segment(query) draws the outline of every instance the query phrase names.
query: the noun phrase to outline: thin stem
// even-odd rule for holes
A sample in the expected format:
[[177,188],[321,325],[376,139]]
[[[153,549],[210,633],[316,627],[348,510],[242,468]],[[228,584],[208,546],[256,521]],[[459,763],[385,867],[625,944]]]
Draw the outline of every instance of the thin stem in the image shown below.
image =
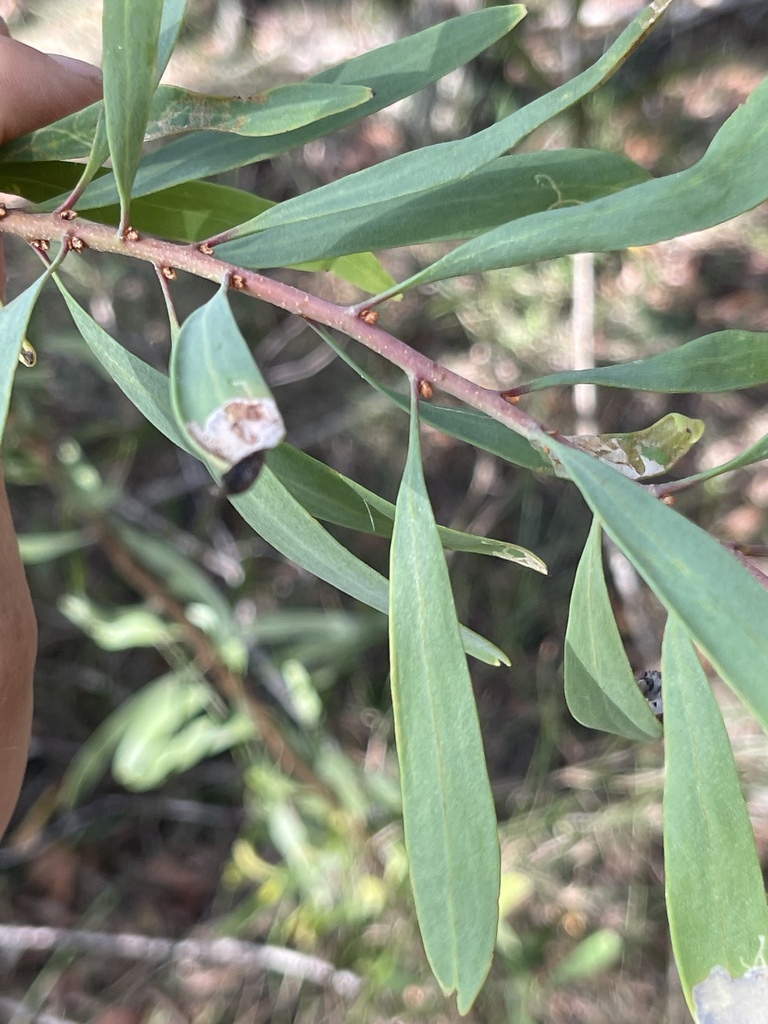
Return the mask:
[[125,237],[118,236],[112,227],[81,220],[63,220],[55,214],[35,214],[20,210],[0,208],[0,234],[11,234],[31,242],[38,239],[63,241],[78,252],[87,249],[127,256],[151,263],[163,270],[179,270],[219,283],[227,275],[234,289],[251,295],[296,315],[338,330],[359,342],[400,368],[411,377],[427,381],[435,387],[499,421],[531,441],[547,443],[548,435],[536,420],[504,399],[499,391],[481,387],[423,355],[377,326],[361,318],[357,307],[345,308],[283,283],[217,259],[194,246],[182,245],[129,231]]

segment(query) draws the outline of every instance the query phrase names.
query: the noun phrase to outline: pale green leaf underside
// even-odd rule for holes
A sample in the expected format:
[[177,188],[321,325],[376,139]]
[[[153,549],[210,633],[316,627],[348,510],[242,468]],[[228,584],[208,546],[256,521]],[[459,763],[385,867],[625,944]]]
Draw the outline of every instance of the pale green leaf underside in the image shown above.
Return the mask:
[[446,563],[426,491],[422,470],[415,399],[407,461],[398,496],[390,559],[390,653],[392,694],[403,803],[405,840],[418,919],[428,959],[445,994],[456,991],[460,1013],[468,1010],[488,974],[496,938],[500,876],[499,848],[495,815],[471,682],[462,645]]
[[692,987],[707,978],[713,966],[722,965],[734,976],[742,975],[755,961],[768,934],[768,914],[760,863],[729,740],[720,711],[683,623],[673,614],[667,622],[663,647],[665,774],[664,803],[664,850],[666,901],[675,958],[687,1000],[692,1007]]
[[595,518],[578,566],[571,597],[565,642],[564,675],[566,701],[574,718],[585,726],[623,736],[634,740],[660,737],[662,729],[640,692],[629,664],[614,616],[603,573],[602,550],[602,531],[599,521]]

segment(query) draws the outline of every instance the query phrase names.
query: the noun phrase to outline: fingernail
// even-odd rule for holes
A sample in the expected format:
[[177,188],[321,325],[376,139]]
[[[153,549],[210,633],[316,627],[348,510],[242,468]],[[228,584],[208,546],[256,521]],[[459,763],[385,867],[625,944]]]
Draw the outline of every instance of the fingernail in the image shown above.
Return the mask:
[[53,54],[50,54],[51,59],[63,67],[75,74],[97,81],[101,81],[102,77],[102,73],[101,69],[87,62],[71,57]]

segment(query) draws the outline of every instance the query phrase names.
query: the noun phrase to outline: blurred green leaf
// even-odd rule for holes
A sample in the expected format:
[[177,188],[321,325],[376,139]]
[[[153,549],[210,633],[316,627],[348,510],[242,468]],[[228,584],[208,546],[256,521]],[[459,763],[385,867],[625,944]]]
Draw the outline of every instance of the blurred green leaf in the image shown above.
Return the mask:
[[217,248],[217,255],[245,267],[262,268],[371,249],[376,250],[428,242],[473,237],[510,220],[561,205],[586,202],[648,179],[647,173],[621,155],[591,150],[548,150],[502,157],[458,181],[415,195],[381,201],[373,190],[368,194],[368,202],[342,214],[315,218],[309,231],[303,221],[270,228]]
[[602,555],[602,532],[598,518],[594,520],[577,569],[571,597],[565,644],[564,669],[565,694],[570,712],[581,724],[635,740],[660,737],[662,729],[643,697],[635,681],[614,616],[604,577]]
[[22,559],[26,565],[38,564],[61,557],[83,548],[94,542],[87,530],[69,530],[69,531],[38,533],[23,533],[17,536]]
[[768,334],[737,330],[727,330],[703,336],[669,351],[641,360],[593,369],[560,372],[536,379],[522,386],[527,391],[537,391],[548,387],[588,383],[611,387],[666,393],[713,393],[751,387],[768,382]]
[[[701,437],[704,431],[704,422],[672,412],[645,429],[628,433],[592,435],[580,435],[566,438],[577,448],[613,467],[619,472],[630,479],[644,479],[665,473],[679,461]],[[556,463],[555,471],[559,474]]]
[[285,436],[285,427],[277,406],[231,311],[228,299],[228,281],[224,281],[213,297],[187,317],[173,341],[170,363],[171,398],[178,425],[187,437],[189,445],[220,473],[228,471],[253,455],[276,446]]
[[392,694],[403,803],[404,829],[411,881],[421,933],[429,962],[445,994],[456,991],[459,1013],[468,1012],[489,971],[496,939],[500,878],[500,858],[494,805],[489,784],[473,692],[456,618],[448,572],[424,481],[419,443],[418,400],[414,396],[407,460],[398,497],[390,560],[390,653]]
[[[196,134],[172,141],[160,151],[146,155],[133,186],[134,198],[178,184],[265,160],[336,131],[422,89],[470,60],[511,30],[520,19],[520,6],[514,5],[489,8],[444,21],[422,32],[334,66],[309,79],[311,83],[366,86],[374,92],[373,98],[364,104],[310,125],[263,140],[214,133],[202,136]],[[90,205],[103,206],[118,201],[113,178],[109,177],[91,185],[87,194]],[[0,159],[8,150],[4,146]]]
[[458,247],[421,272],[397,286],[397,293],[448,278],[557,257],[576,252],[604,252],[651,244],[726,222],[762,203],[768,196],[768,180],[753,170],[768,160],[768,79],[754,90],[745,104],[741,104],[721,128],[700,161],[684,171],[640,184],[582,206],[539,213],[493,230]]
[[692,987],[707,978],[714,965],[723,965],[734,976],[742,975],[761,952],[768,930],[768,911],[761,869],[754,838],[727,733],[710,684],[704,674],[686,629],[677,615],[670,615],[665,632],[662,656],[665,720],[664,852],[666,903],[675,958],[688,1004],[693,1007]]
[[206,574],[197,565],[170,542],[124,523],[110,522],[109,526],[140,564],[162,580],[169,593],[186,604],[198,604],[210,611],[210,620],[202,626],[210,636],[228,666],[235,671],[242,672],[247,668],[248,660],[247,646],[243,641],[229,602]]
[[166,646],[183,638],[183,630],[179,626],[167,623],[157,613],[139,605],[124,607],[102,607],[83,595],[68,594],[62,597],[58,603],[59,609],[64,616],[89,636],[103,650],[118,651],[139,647]]
[[592,977],[598,973],[611,967],[620,960],[624,949],[624,942],[620,934],[611,928],[603,928],[591,934],[579,942],[573,951],[554,968],[551,978],[553,984],[557,986],[569,985]]
[[[276,206],[231,232],[231,238],[238,238],[267,229],[302,223],[306,232],[319,231],[317,222],[333,215],[341,215],[344,224],[362,207],[370,209],[372,196],[378,204],[407,198],[465,177],[501,156],[536,129],[599,87],[621,64],[657,21],[666,3],[652,5],[639,15],[608,50],[591,68],[488,128],[467,138],[437,144],[394,157]],[[216,250],[224,260],[240,250],[230,243]],[[525,10],[522,6],[518,8],[518,21],[523,17]]]
[[768,676],[768,593],[721,544],[669,507],[646,493],[644,489],[590,456],[552,441],[553,454],[560,460],[606,530],[669,611],[677,614],[716,670],[746,704],[764,728],[768,731],[768,689],[762,681]]
[[103,59],[103,87],[105,123],[110,155],[121,207],[120,231],[124,231],[128,224],[132,184],[138,167],[146,126],[149,119],[152,100],[157,86],[158,42],[163,10],[163,0],[105,0],[102,21]]
[[133,700],[113,758],[112,770],[116,780],[127,788],[142,791],[158,786],[170,776],[186,770],[205,759],[254,737],[254,724],[244,713],[236,712],[226,717],[212,718],[213,695],[211,689],[195,671],[189,669],[164,676],[142,689],[139,700]]
[[[525,439],[501,423],[480,412],[469,409],[444,407],[433,403],[424,403],[420,411],[421,421],[446,434],[485,450],[521,467],[552,472],[553,468],[550,459],[541,454]],[[402,394],[385,386],[360,366],[333,337],[329,331],[318,324],[308,321],[308,325],[364,380],[377,391],[388,398],[404,411],[409,410],[408,398]]]
[[[267,461],[272,470],[298,501],[316,518],[352,529],[387,537],[391,536],[395,513],[395,506],[381,497],[308,455],[283,443],[269,454]],[[493,556],[523,565],[546,574],[546,566],[536,555],[524,548],[508,542],[466,533],[438,526],[441,543],[446,549]]]

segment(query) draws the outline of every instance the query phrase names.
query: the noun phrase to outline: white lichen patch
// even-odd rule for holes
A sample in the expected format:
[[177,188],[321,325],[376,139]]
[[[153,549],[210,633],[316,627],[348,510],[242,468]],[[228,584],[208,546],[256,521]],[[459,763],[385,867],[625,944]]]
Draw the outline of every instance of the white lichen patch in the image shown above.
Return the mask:
[[188,432],[202,450],[233,466],[251,454],[276,447],[285,438],[285,427],[280,413],[274,400],[270,398],[248,399],[235,397],[212,412],[203,425],[193,422],[186,423]]

